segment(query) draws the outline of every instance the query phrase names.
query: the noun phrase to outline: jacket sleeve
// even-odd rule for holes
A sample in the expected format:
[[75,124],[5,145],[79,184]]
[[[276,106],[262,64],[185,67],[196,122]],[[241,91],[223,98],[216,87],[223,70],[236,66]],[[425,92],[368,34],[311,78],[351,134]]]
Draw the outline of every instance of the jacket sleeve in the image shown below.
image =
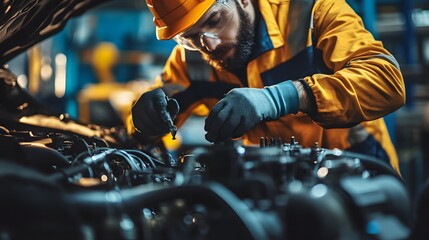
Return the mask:
[[376,41],[371,34],[364,27],[361,19],[344,0],[320,0],[315,3],[314,10],[314,33],[317,40],[316,48],[322,52],[324,62],[328,68],[333,70],[333,74],[315,74],[304,79],[313,93],[317,110],[311,117],[316,122],[320,125],[327,128],[351,126],[364,121],[377,119],[398,109],[405,104],[405,89],[402,75],[397,62],[393,56],[385,49],[380,41]]

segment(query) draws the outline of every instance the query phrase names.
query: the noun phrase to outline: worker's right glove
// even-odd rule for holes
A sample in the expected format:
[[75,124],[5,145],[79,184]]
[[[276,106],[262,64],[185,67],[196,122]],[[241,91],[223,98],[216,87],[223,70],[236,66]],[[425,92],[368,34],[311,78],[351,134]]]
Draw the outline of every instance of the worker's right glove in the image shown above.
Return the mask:
[[134,126],[138,132],[151,137],[158,137],[162,136],[166,134],[171,130],[168,122],[174,120],[177,115],[179,111],[179,106],[176,100],[172,98],[168,98],[165,94],[162,89],[158,88],[142,94],[140,98],[135,102],[132,108],[132,119]]
[[274,120],[291,113],[296,114],[299,109],[299,95],[297,90],[292,81],[286,81],[275,85],[263,88],[236,88],[227,93],[224,98],[219,101],[211,110],[206,120],[204,129],[207,131],[206,138],[209,142],[215,142],[224,141],[230,138],[236,138],[240,137],[253,127],[260,122]]

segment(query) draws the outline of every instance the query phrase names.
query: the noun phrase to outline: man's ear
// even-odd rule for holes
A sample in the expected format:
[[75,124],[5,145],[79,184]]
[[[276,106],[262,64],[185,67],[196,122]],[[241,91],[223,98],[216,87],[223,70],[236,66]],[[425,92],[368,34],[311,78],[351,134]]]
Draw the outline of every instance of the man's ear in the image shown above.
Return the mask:
[[242,9],[248,14],[251,20],[252,24],[254,23],[255,13],[256,6],[258,5],[256,1],[257,0],[234,0],[235,2],[239,4]]
[[250,0],[239,0],[238,3],[239,1],[240,5],[242,5],[243,8],[247,7],[250,2]]

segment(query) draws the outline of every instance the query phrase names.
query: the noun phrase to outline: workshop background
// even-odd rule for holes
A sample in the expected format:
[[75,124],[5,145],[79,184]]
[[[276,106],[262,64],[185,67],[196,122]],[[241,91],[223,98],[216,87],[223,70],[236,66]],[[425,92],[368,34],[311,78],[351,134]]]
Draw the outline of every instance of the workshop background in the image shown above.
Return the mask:
[[[70,114],[70,116],[83,122],[93,123],[109,127],[123,124],[124,114],[131,101],[142,93],[161,70],[165,61],[175,44],[173,41],[158,41],[155,36],[155,29],[152,23],[152,17],[142,0],[116,0],[88,12],[70,21],[63,31],[33,47],[8,63],[12,71],[18,75],[19,84],[34,96],[58,111]],[[376,39],[382,40],[385,46],[400,62],[407,89],[407,104],[397,111],[385,117],[388,128],[398,152],[402,174],[412,195],[417,195],[429,173],[429,13],[429,1],[423,0],[347,0],[350,4],[361,16],[366,27],[372,32]],[[169,147],[173,150],[206,143],[202,126],[204,120],[197,111],[194,115],[179,132],[179,141]]]

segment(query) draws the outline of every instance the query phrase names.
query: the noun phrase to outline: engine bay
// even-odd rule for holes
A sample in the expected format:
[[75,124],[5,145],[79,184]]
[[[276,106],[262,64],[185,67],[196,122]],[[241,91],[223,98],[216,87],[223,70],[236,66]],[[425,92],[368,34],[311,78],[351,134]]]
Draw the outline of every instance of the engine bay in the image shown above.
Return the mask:
[[304,148],[293,138],[286,141],[261,137],[260,146],[243,146],[239,140],[206,146],[196,147],[176,157],[171,156],[162,145],[142,145],[122,128],[107,128],[91,124],[83,124],[71,119],[65,114],[56,115],[49,112],[15,83],[12,75],[3,68],[3,88],[0,127],[1,150],[0,172],[2,195],[1,200],[0,235],[6,239],[38,238],[73,239],[407,239],[411,230],[411,203],[401,177],[387,164],[371,157],[341,150],[319,148],[317,144],[310,148]]

